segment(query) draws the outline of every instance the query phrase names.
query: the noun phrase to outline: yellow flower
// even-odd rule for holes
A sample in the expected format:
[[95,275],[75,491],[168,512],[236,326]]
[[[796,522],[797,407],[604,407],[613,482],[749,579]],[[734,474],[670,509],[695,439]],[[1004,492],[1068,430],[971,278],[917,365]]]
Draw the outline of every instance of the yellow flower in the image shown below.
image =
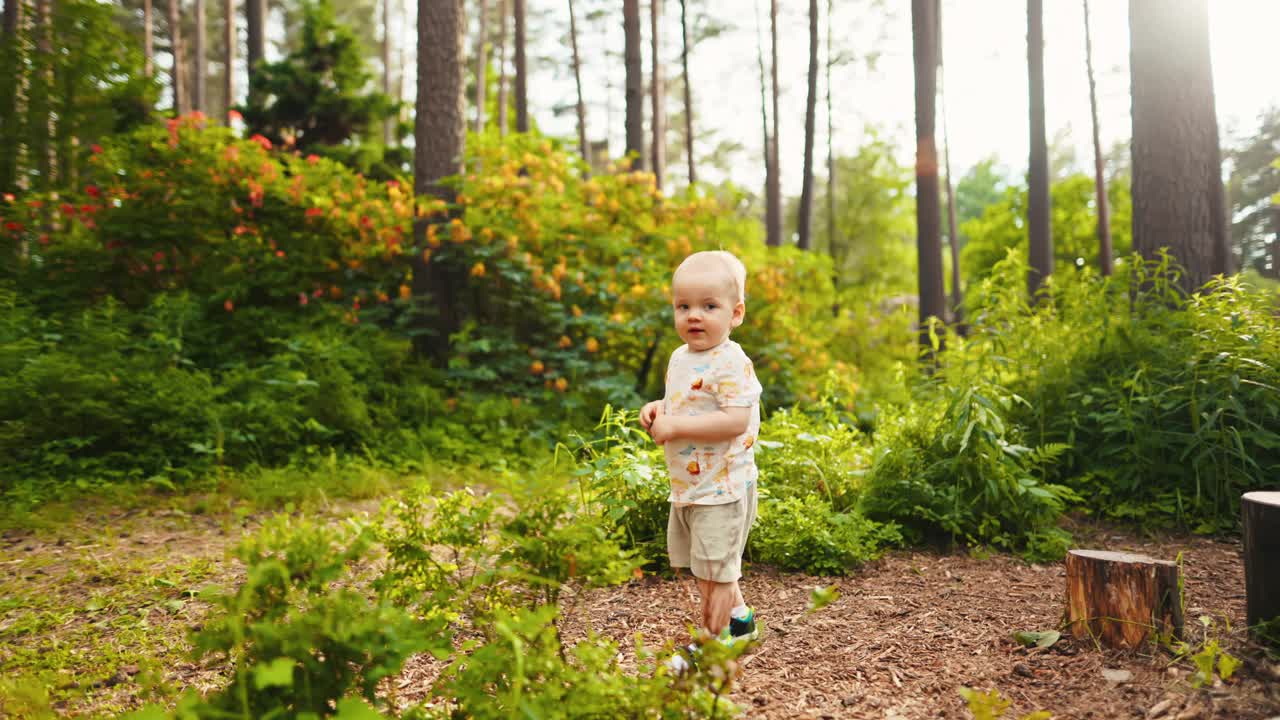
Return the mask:
[[571,309],[573,314],[576,319],[582,317],[583,313],[582,309],[578,305],[574,304]]
[[562,335],[559,339],[558,343],[560,348],[567,348],[572,345],[572,341],[567,335]]
[[585,344],[586,350],[590,353],[596,353],[599,349],[599,345],[598,341],[594,338],[588,338]]
[[471,239],[472,235],[470,229],[461,222],[462,221],[456,218],[450,222],[450,237],[453,242],[457,243],[461,243]]
[[561,377],[555,380],[555,387],[558,391],[563,393],[567,390],[568,382],[565,378]]
[[486,269],[483,262],[478,262],[470,269],[470,275],[473,277],[484,277],[486,273]]

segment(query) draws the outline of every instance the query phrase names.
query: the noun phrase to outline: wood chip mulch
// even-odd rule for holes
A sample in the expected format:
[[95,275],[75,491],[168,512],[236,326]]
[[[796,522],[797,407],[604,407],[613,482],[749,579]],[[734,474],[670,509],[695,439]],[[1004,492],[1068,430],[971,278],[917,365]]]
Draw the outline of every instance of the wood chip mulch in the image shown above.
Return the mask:
[[[1183,553],[1188,640],[1214,639],[1247,663],[1228,684],[1193,689],[1190,662],[1177,662],[1170,651],[1152,646],[1139,651],[1100,650],[1090,641],[1065,637],[1049,649],[1026,649],[1011,639],[1013,631],[1060,629],[1065,597],[1064,563],[1037,565],[1004,555],[978,559],[968,555],[899,550],[848,578],[820,578],[748,568],[743,592],[763,623],[765,637],[757,650],[742,660],[742,674],[731,698],[755,718],[854,718],[899,719],[972,717],[957,689],[998,690],[1013,703],[1005,718],[1018,718],[1037,710],[1049,710],[1055,718],[1111,718],[1267,720],[1280,717],[1280,664],[1269,662],[1248,644],[1244,630],[1245,599],[1239,542],[1193,537],[1147,540],[1104,532],[1089,539],[1088,547],[1136,552],[1171,561]],[[617,642],[627,656],[637,631],[654,647],[668,640],[685,641],[697,607],[690,584],[654,578],[588,594],[565,624],[566,639],[581,638],[587,625]],[[811,587],[835,585],[841,598],[815,613],[805,613]],[[1107,680],[1102,670],[1127,670],[1131,677],[1119,683]],[[1214,620],[1207,630],[1200,620],[1202,614]]]

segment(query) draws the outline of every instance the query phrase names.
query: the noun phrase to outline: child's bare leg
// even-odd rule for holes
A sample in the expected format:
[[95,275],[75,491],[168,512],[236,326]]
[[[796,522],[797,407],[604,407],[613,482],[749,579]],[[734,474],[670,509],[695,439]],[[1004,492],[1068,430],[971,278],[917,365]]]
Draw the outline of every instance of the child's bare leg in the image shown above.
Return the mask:
[[737,581],[723,583],[698,579],[699,589],[702,596],[703,620],[703,627],[713,635],[717,635],[729,625],[731,611],[736,605],[741,604],[742,597]]

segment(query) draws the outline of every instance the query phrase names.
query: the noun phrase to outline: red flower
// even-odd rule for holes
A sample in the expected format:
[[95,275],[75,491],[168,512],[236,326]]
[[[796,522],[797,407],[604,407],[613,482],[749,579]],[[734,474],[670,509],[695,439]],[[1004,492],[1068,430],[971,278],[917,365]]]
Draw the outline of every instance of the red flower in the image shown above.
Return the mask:
[[91,197],[96,198],[100,197],[101,193],[98,187],[94,185],[87,185],[85,188],[85,192]]
[[307,218],[315,217],[324,216],[324,209],[317,207],[311,207],[306,210],[305,214]]
[[18,222],[11,221],[5,224],[5,228],[12,232],[19,232],[23,230],[23,225]]
[[224,301],[223,308],[229,313],[234,311],[234,303],[230,298]]
[[282,250],[276,250],[275,255],[280,258],[284,258],[286,255],[284,251]]
[[96,155],[103,153],[103,148],[98,144],[92,144],[91,149],[92,153]]
[[233,109],[228,111],[227,116],[228,116],[228,120],[233,122],[236,121],[243,122],[243,115],[238,111]]
[[166,124],[169,136],[169,144],[171,148],[177,146],[179,141],[178,131],[180,120],[175,118],[173,119],[169,119]]
[[260,134],[255,134],[249,138],[249,140],[257,143],[265,150],[269,150],[273,147],[271,141],[267,138]]
[[62,203],[60,207],[62,213],[69,217],[74,215],[76,211],[75,207],[68,203]]
[[306,155],[306,160],[308,164],[313,165],[317,164],[320,159],[318,155],[312,154]]
[[302,306],[306,306],[309,302],[309,298],[305,292],[299,292],[298,297],[299,304]]
[[42,246],[47,246],[50,242],[50,238],[48,234],[43,234],[39,237],[39,241]]
[[159,262],[163,261],[165,257],[165,253],[162,251],[156,251],[153,255],[153,262],[159,263]]

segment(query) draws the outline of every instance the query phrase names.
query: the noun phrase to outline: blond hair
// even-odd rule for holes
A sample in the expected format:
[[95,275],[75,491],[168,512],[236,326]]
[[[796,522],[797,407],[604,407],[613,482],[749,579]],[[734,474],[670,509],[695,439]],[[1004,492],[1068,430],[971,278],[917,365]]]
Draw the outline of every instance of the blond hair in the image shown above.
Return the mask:
[[717,251],[701,251],[691,254],[682,261],[673,274],[673,280],[682,270],[698,268],[714,267],[723,270],[734,285],[734,293],[738,302],[745,303],[745,296],[746,270],[745,265],[731,252],[719,250]]

